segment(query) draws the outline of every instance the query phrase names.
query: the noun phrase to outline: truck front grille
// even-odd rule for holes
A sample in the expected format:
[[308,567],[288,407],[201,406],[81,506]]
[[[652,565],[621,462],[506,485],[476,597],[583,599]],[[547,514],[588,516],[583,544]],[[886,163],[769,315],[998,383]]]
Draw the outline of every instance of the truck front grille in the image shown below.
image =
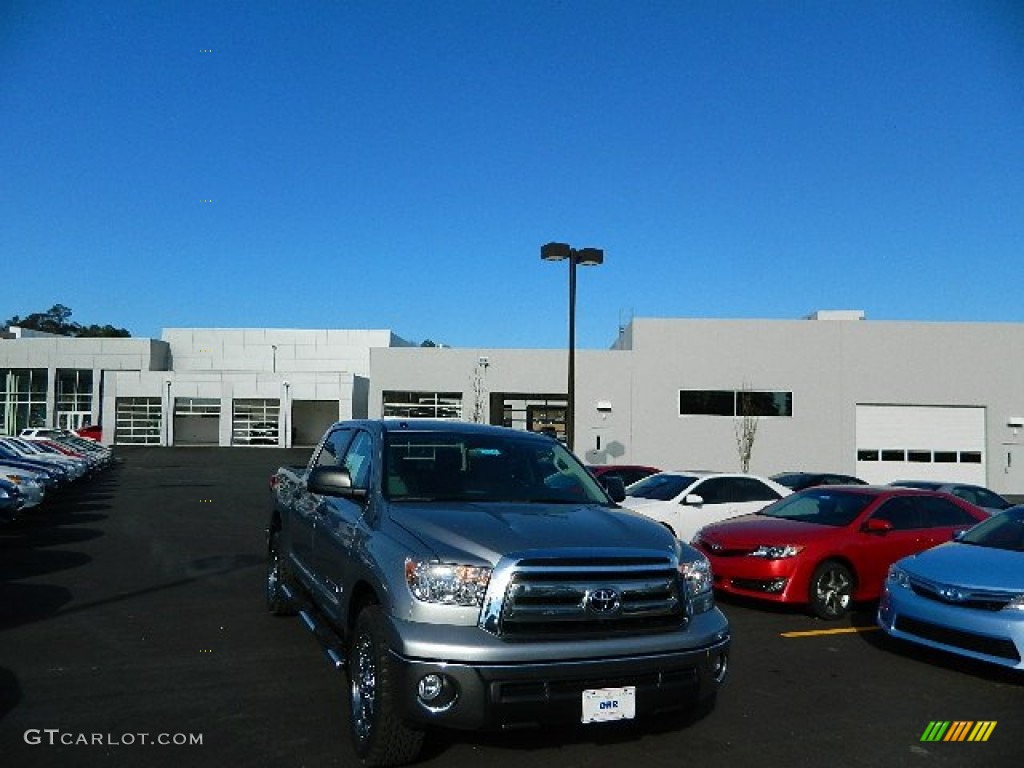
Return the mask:
[[622,632],[663,631],[680,627],[688,620],[685,588],[672,558],[660,556],[592,557],[557,555],[546,557],[532,555],[496,569],[497,582],[482,615],[484,629],[508,639],[569,639],[587,636],[605,636]]

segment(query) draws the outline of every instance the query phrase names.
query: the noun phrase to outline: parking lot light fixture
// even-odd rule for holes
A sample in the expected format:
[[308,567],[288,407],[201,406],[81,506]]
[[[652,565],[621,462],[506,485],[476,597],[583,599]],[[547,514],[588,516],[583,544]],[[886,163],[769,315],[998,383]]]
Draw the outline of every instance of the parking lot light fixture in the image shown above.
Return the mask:
[[541,247],[541,259],[548,261],[569,260],[569,321],[567,400],[565,423],[566,446],[574,451],[575,383],[575,310],[576,288],[576,265],[595,266],[603,263],[604,255],[603,250],[591,247],[576,249],[565,243],[550,242]]

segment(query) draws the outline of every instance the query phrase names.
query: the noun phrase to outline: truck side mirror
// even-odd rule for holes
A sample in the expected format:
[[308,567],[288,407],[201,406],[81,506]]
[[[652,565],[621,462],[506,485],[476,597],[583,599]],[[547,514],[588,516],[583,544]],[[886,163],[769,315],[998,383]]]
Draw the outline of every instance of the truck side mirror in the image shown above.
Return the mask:
[[307,490],[312,493],[326,496],[352,498],[363,498],[366,494],[365,489],[357,489],[352,486],[352,478],[347,468],[336,466],[319,466],[311,470],[307,479]]

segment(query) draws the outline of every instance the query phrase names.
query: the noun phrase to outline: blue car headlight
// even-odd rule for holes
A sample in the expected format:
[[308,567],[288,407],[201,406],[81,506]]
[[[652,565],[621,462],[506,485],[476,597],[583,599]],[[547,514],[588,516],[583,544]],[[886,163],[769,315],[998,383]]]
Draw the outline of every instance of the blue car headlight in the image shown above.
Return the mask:
[[1004,610],[1009,610],[1024,611],[1024,594],[1020,594],[1011,599],[1003,609]]
[[911,585],[909,575],[902,569],[896,565],[891,565],[887,574],[887,580],[892,586],[910,589]]

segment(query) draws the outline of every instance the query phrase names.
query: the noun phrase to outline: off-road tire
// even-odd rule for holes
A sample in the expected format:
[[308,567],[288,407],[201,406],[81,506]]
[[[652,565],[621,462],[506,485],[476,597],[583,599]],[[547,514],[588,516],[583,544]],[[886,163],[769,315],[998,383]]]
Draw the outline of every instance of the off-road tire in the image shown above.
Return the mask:
[[354,749],[365,766],[398,766],[414,761],[420,753],[424,737],[423,731],[408,727],[402,720],[394,661],[387,646],[384,618],[379,606],[371,604],[364,607],[358,614],[348,647],[347,664],[349,681],[350,727]]
[[296,610],[282,588],[286,584],[292,587],[292,581],[284,560],[280,555],[279,539],[280,533],[275,531],[271,536],[268,549],[268,555],[266,581],[266,595],[268,612],[277,616],[295,615]]

